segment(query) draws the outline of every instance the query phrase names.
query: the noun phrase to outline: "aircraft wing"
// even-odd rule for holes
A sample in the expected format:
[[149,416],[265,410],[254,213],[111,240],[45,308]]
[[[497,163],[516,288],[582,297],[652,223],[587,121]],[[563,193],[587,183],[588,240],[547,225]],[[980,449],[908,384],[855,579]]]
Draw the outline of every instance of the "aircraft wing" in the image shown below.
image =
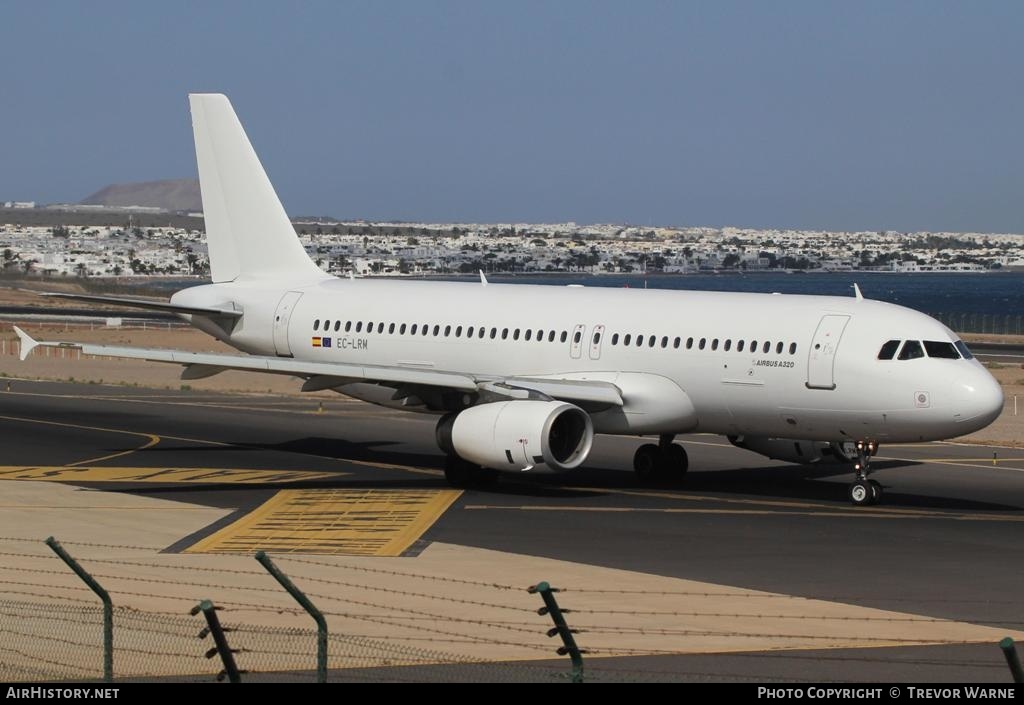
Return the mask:
[[534,392],[559,400],[621,406],[623,402],[620,390],[609,382],[484,376],[463,373],[397,366],[366,365],[338,362],[316,362],[296,360],[292,358],[218,353],[199,353],[170,349],[114,346],[72,342],[37,341],[18,327],[13,327],[21,341],[20,359],[24,361],[37,346],[77,349],[86,355],[135,359],[183,365],[182,379],[200,379],[227,370],[254,371],[305,378],[304,392],[330,388],[354,382],[368,382],[400,387],[430,387],[469,392],[484,390],[516,398],[516,391]]

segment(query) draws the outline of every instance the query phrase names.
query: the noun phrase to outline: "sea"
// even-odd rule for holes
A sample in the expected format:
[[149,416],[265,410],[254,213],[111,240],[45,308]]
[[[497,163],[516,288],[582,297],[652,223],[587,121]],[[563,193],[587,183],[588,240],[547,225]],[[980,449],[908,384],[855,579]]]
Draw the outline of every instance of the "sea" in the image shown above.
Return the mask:
[[767,293],[854,296],[853,285],[857,284],[865,297],[897,304],[928,313],[1012,315],[1024,314],[1024,272],[943,273],[825,272],[757,272],[759,273],[611,275],[564,274],[486,275],[491,282],[562,285],[577,284],[588,286]]
[[[895,303],[932,315],[959,331],[1024,334],[1024,271],[943,273],[839,272],[771,272],[667,274],[587,274],[583,273],[517,274],[487,274],[488,280],[495,283],[539,284],[561,286],[570,284],[597,287],[665,289],[849,296],[854,296],[854,284],[858,285],[865,298]],[[170,291],[202,283],[193,280],[165,280],[151,284]],[[431,276],[434,280],[473,281],[479,276],[475,275]]]

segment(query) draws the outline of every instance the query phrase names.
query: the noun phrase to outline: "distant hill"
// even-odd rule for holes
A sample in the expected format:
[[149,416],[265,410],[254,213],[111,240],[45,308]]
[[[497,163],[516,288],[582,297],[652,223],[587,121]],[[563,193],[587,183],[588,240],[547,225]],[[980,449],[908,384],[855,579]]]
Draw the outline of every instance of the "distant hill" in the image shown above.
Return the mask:
[[138,206],[162,208],[168,211],[181,211],[194,212],[202,210],[202,204],[199,183],[197,179],[182,179],[109,185],[81,201],[80,205],[96,205],[118,207]]

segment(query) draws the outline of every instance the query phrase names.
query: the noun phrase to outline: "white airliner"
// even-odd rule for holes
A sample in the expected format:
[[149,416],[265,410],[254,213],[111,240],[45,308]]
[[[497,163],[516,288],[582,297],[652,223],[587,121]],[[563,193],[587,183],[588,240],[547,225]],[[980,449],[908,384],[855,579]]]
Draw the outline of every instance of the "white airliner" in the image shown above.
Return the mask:
[[168,310],[247,355],[205,354],[181,351],[36,341],[20,330],[23,360],[36,345],[77,347],[88,354],[183,364],[182,379],[195,380],[227,370],[254,370],[303,378],[305,391],[329,389],[377,404],[440,415],[436,440],[447,455],[445,475],[457,487],[493,479],[496,470],[533,473],[569,471],[586,463],[595,433],[659,438],[635,451],[634,469],[641,480],[685,474],[689,462],[676,434],[701,432],[725,435],[734,445],[777,459],[801,463],[849,462],[854,476],[848,496],[856,506],[878,502],[882,486],[868,478],[871,457],[880,443],[931,441],[964,435],[989,425],[1004,408],[1001,387],[951,330],[921,312],[856,296],[837,297],[488,284],[485,278],[469,283],[340,279],[325,274],[308,258],[227,97],[215,93],[189,96],[213,283],[180,291],[168,303],[68,294],[51,295]]

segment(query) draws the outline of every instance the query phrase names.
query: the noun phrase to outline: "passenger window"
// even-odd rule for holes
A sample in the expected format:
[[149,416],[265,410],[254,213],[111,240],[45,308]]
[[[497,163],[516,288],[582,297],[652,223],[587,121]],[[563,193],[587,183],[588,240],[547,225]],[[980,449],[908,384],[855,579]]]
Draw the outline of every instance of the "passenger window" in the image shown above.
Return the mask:
[[626,346],[630,345],[632,337],[631,334],[625,334],[623,342],[624,346]]
[[436,324],[435,324],[433,328],[433,336],[438,336],[440,331],[440,326]]
[[497,329],[493,326],[490,330],[490,339],[495,339],[497,334]]
[[661,342],[661,346],[662,348],[666,348],[668,344],[668,338],[667,336],[663,336]]
[[340,320],[336,320],[334,324],[334,331],[337,332],[340,330],[341,322]]
[[961,357],[952,343],[943,341],[924,341],[924,345],[927,355],[932,358],[953,359],[958,359]]
[[548,342],[553,342],[555,338],[555,334],[556,334],[554,330],[550,331],[549,330],[548,338]]
[[314,321],[314,325],[313,327],[314,331],[315,331],[319,330],[320,320],[321,319],[317,319]]
[[749,351],[752,353],[756,353],[757,351],[757,342],[756,340],[752,340],[749,347]]
[[400,325],[399,333],[400,335],[404,335],[406,333],[407,325],[403,323],[403,324]]
[[595,331],[593,338],[593,345],[597,346],[600,342],[601,337],[600,333],[596,332]]
[[373,331],[373,322],[368,322],[366,328],[366,329],[368,333],[372,333]]
[[900,344],[901,340],[890,340],[884,343],[879,352],[877,358],[879,360],[892,360]]
[[567,339],[567,333],[566,331],[562,331],[560,337],[560,341],[561,343],[565,343]]
[[674,349],[678,349],[680,346],[681,342],[681,338],[679,337],[675,337],[674,340],[673,345]]
[[416,335],[418,330],[418,324],[412,324],[410,331],[411,335]]
[[576,331],[574,335],[573,341],[575,345],[581,341],[581,333],[580,331]]
[[741,339],[737,343],[737,352],[743,352],[744,350],[745,341]]
[[716,351],[718,349],[719,341],[717,338],[712,340],[711,349],[712,351]]
[[618,344],[619,337],[619,333],[614,333],[611,339],[611,344],[614,346]]
[[958,340],[953,344],[964,358],[969,360],[974,358],[973,354],[962,340]]
[[329,331],[330,327],[330,320],[328,319],[324,321],[323,325],[323,329],[325,332]]
[[509,329],[507,328],[503,328],[501,334],[501,339],[505,341],[508,337]]
[[455,333],[455,337],[461,337],[462,330],[462,326],[458,326],[456,329]]
[[536,334],[536,339],[538,342],[542,342],[543,338],[543,330],[539,328]]
[[924,352],[919,341],[913,340],[907,340],[904,344],[899,354],[898,359],[901,360],[907,360],[920,358],[924,357]]
[[356,323],[356,331],[357,333],[361,332],[362,326],[362,322],[360,321]]
[[422,335],[426,337],[429,333],[429,324],[423,324],[422,327]]
[[767,353],[769,352],[771,347],[771,343],[768,341],[763,342],[762,351],[763,353]]
[[638,347],[642,347],[644,342],[644,338],[642,334],[638,334],[636,338],[636,346]]
[[527,329],[526,328],[524,337],[526,341],[530,341],[532,338],[532,329]]
[[453,328],[449,325],[446,325],[444,331],[444,335],[445,337],[449,337],[451,332],[451,328]]
[[384,322],[379,322],[377,330],[378,334],[383,333],[384,327]]
[[701,338],[699,342],[698,347],[700,350],[704,350],[706,345],[706,340],[705,338]]
[[780,341],[776,344],[776,354],[781,354],[783,351],[784,347],[784,343]]
[[520,336],[520,328],[519,330],[518,328],[514,330],[513,336],[513,340],[518,340]]
[[731,339],[727,339],[724,344],[724,351],[728,352],[731,348]]
[[478,338],[482,340],[485,336],[485,332],[486,333],[485,327],[481,326],[480,328],[479,326]]
[[474,327],[470,325],[467,329],[466,336],[468,338],[472,338],[474,334]]
[[789,349],[789,354],[793,356],[796,352],[797,348],[797,344],[794,342],[790,344]]
[[388,329],[389,334],[394,334],[395,330],[395,326],[396,327],[394,323],[390,323]]
[[653,348],[655,346],[656,340],[656,336],[652,335],[650,335],[648,341],[648,346]]
[[345,331],[346,333],[351,331],[351,321],[347,321],[345,325]]
[[694,340],[692,337],[689,337],[686,342],[686,348],[687,350],[692,349]]

